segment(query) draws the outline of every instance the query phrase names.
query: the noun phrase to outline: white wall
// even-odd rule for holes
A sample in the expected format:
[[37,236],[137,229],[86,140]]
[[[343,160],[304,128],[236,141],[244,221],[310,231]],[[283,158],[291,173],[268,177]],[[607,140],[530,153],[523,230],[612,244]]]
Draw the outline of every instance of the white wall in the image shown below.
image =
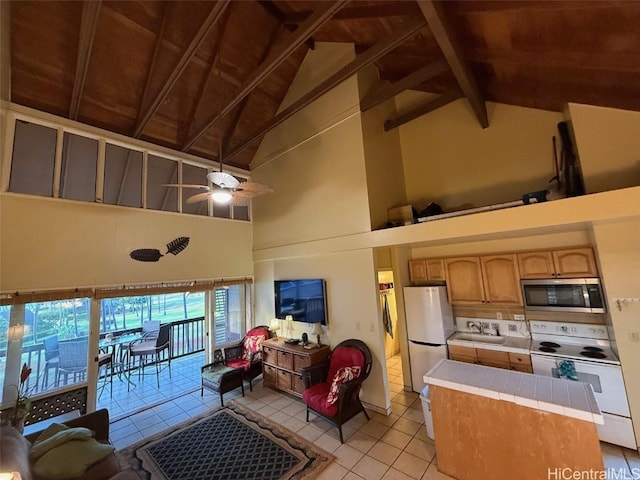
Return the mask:
[[[327,238],[370,230],[369,211],[361,124],[360,120],[357,79],[353,76],[299,112],[267,135],[254,157],[252,179],[273,187],[276,193],[262,197],[253,204],[254,248],[259,249],[323,238]],[[309,52],[285,99],[285,105],[310,89],[317,83],[353,58],[353,47],[340,44],[319,44],[316,50]]]
[[[295,254],[295,246],[307,242],[366,233],[371,229],[364,146],[359,101],[358,78],[354,76],[315,101],[266,136],[254,158],[252,179],[273,186],[275,193],[256,201],[253,208],[256,310],[257,323],[264,323],[274,315],[273,280],[300,278],[322,278],[326,280],[329,324],[322,341],[334,346],[346,338],[359,338],[369,346],[374,357],[373,373],[363,386],[361,398],[376,409],[386,412],[391,405],[383,381],[386,369],[373,248],[325,254]],[[283,104],[287,104],[299,97],[329,75],[354,58],[353,45],[319,44],[316,50],[309,52]],[[271,252],[275,248],[285,252],[282,258],[260,256],[260,252]],[[308,327],[304,324],[296,324],[291,336],[299,336]]]
[[640,332],[640,303],[632,302],[617,308],[615,298],[623,298],[640,299],[640,247],[638,241],[640,237],[640,219],[598,224],[593,228],[601,276],[605,285],[609,312],[615,334],[618,351],[621,362],[637,442],[640,446],[640,366],[640,342],[632,340],[631,332]]
[[585,185],[585,191],[589,193],[640,185],[640,112],[628,111],[617,109],[570,103],[568,108]]
[[560,113],[487,102],[490,126],[482,129],[463,98],[401,126],[400,137],[408,202],[420,211],[431,201],[441,205],[445,211],[517,200],[525,193],[547,188],[548,182],[555,173],[553,159],[552,136],[557,136],[557,123],[564,119]]
[[[13,194],[0,194],[0,291],[11,291],[103,286],[251,276],[253,272],[251,253],[251,223],[163,212]],[[190,237],[189,246],[178,255],[168,255],[153,263],[137,262],[128,256],[132,250],[142,248],[158,248],[162,253],[166,252],[166,244],[180,236]]]
[[[283,279],[310,278],[323,278],[326,282],[328,321],[326,332],[321,341],[334,347],[343,340],[356,337],[366,343],[372,351],[374,361],[371,375],[363,385],[361,399],[385,413],[390,406],[390,400],[385,391],[386,366],[383,344],[383,330],[379,311],[377,278],[372,248],[357,251],[261,262],[256,263],[255,270],[256,305],[256,318],[259,323],[264,323],[274,316],[273,281]],[[292,337],[299,337],[305,331],[310,334],[311,329],[308,324],[294,322],[294,329]],[[279,337],[284,334],[280,330]]]
[[[373,229],[384,227],[388,221],[388,209],[392,207],[406,205],[406,196],[403,163],[400,146],[399,129],[394,129],[388,132],[384,132],[384,122],[396,116],[396,108],[392,99],[365,112],[361,115],[367,178],[367,186],[370,209],[371,225]],[[369,68],[359,74],[359,83],[361,92],[370,90],[372,87],[368,85],[372,75]]]

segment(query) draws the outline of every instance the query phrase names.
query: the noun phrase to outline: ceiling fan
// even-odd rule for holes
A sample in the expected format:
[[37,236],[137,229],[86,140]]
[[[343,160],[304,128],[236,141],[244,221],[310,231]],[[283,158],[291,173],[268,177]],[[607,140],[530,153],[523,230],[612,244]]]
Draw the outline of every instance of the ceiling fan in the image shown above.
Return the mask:
[[249,199],[273,192],[273,189],[260,183],[247,181],[241,182],[233,176],[221,170],[216,172],[212,172],[207,175],[207,178],[214,186],[190,184],[166,184],[163,186],[199,189],[206,191],[190,196],[186,199],[186,203],[195,203],[207,200],[210,198],[216,203],[223,204],[227,204],[231,202],[236,205],[248,205]]
[[206,190],[191,196],[186,199],[186,203],[190,204],[211,199],[216,203],[221,204],[227,204],[233,202],[234,205],[248,205],[251,198],[257,197],[274,191],[273,189],[260,183],[247,181],[241,182],[231,174],[222,171],[223,164],[222,159],[222,142],[220,142],[219,149],[219,154],[220,170],[213,172],[207,174],[207,178],[214,186],[191,184],[165,184],[162,186],[188,188]]

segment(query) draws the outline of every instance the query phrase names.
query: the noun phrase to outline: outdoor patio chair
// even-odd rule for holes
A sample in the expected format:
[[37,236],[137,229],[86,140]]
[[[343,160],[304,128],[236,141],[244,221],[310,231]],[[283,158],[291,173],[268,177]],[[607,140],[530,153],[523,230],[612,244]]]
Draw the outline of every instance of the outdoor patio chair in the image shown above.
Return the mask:
[[[144,337],[130,343],[128,348],[129,352],[129,362],[135,364],[136,356],[138,359],[138,378],[145,376],[144,368],[152,364],[155,365],[155,372],[157,380],[157,386],[160,387],[159,378],[160,372],[165,368],[169,368],[169,378],[171,378],[171,354],[170,350],[171,340],[171,324],[166,324],[161,326],[155,339],[148,339]],[[161,363],[167,361],[167,366],[161,368]],[[148,360],[151,356],[151,361]]]
[[43,339],[45,362],[43,375],[42,388],[44,390],[48,389],[49,375],[49,370],[54,367],[54,378],[56,380],[59,366],[59,345],[57,334]]
[[59,349],[59,362],[58,371],[56,379],[56,386],[60,385],[61,376],[64,375],[64,385],[68,384],[68,379],[69,375],[73,375],[73,382],[79,381],[85,378],[87,372],[88,352],[88,338],[83,338],[60,341],[58,345]]
[[98,398],[100,398],[108,381],[110,385],[110,398],[112,398],[113,392],[113,377],[114,373],[113,368],[113,353],[100,353],[98,357],[98,376],[100,376],[100,369],[104,366],[103,373],[104,377],[103,380]]
[[355,339],[348,339],[338,344],[329,356],[327,360],[321,364],[301,369],[305,387],[303,399],[307,406],[306,413],[306,421],[309,422],[309,411],[313,412],[339,428],[340,443],[344,443],[342,429],[342,425],[362,411],[369,420],[369,416],[359,398],[359,394],[362,383],[368,377],[372,367],[372,356],[369,348],[362,341]]
[[241,342],[231,347],[224,348],[224,353],[225,365],[231,368],[242,368],[244,380],[248,380],[250,389],[252,392],[252,380],[262,373],[262,342],[272,337],[268,326],[257,326],[249,330]]

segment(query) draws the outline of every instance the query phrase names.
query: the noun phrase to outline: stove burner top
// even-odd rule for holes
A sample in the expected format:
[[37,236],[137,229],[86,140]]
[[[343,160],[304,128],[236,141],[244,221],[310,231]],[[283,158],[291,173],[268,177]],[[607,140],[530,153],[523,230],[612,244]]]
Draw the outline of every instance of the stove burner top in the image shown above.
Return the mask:
[[[541,346],[539,349],[540,351],[550,353],[555,353],[557,349],[549,347],[545,346]],[[550,343],[554,345],[556,345],[551,342],[542,342],[545,343]]]
[[603,353],[595,351],[585,350],[587,351],[584,351],[580,352],[581,355],[586,357],[593,358],[602,359],[607,358],[607,355]]
[[586,346],[588,347],[583,347],[583,350],[595,352],[603,352],[603,349],[599,347],[591,346]]
[[[540,342],[540,344],[543,347],[558,348],[560,347],[560,345],[554,342],[546,341]],[[547,350],[542,350],[542,348],[539,350],[545,351],[549,351]]]

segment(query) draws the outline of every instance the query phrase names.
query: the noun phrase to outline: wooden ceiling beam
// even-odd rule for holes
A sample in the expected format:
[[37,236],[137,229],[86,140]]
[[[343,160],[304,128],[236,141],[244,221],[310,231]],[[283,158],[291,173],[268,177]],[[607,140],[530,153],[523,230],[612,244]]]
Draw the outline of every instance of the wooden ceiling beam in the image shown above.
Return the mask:
[[[402,16],[419,15],[420,11],[415,2],[408,2],[382,3],[364,6],[356,6],[344,8],[332,18],[335,20],[348,20],[374,18],[382,18]],[[304,21],[312,12],[307,11],[283,14],[281,22],[286,25],[296,25]]]
[[375,90],[365,96],[365,97],[360,103],[360,110],[364,112],[394,97],[404,91],[410,89],[419,84],[444,72],[449,70],[448,63],[443,59],[439,59],[424,66],[418,70],[398,81],[379,90]]
[[150,86],[156,66],[159,53],[162,43],[168,19],[169,2],[164,3],[161,25],[155,42],[154,51],[147,75],[143,92],[142,98],[138,112],[138,118],[143,108],[147,105],[150,90]]
[[[269,14],[274,18],[282,25],[290,31],[292,32],[297,29],[297,23],[286,22],[287,17],[272,0],[258,0],[258,4]],[[309,49],[315,49],[315,43],[312,36],[305,41]],[[309,12],[305,19],[313,13]]]
[[204,79],[200,86],[194,105],[194,109],[190,117],[191,119],[186,130],[186,137],[189,138],[197,120],[199,111],[202,105],[202,101],[209,88],[215,68],[217,65],[220,78],[220,66],[221,58],[220,49],[229,21],[229,9],[226,14],[217,33],[212,50],[214,54],[210,64],[209,69]]
[[317,11],[302,24],[293,33],[290,41],[279,50],[275,52],[256,69],[249,76],[236,95],[219,113],[212,115],[191,139],[184,144],[181,150],[188,151],[211,128],[234,108],[261,83],[261,81],[265,78],[279,66],[310,36],[332,17],[348,0],[337,0],[339,1],[321,3]]
[[138,138],[150,120],[156,112],[187,66],[196,53],[212,27],[219,19],[229,4],[231,0],[221,0],[214,3],[211,10],[194,36],[188,47],[185,50],[158,93],[137,123],[136,127],[134,130],[133,137]]
[[454,74],[462,91],[468,100],[474,113],[482,127],[485,128],[489,127],[488,117],[484,100],[480,93],[470,68],[464,59],[456,37],[453,31],[448,24],[446,18],[442,5],[439,0],[417,0],[419,6],[429,25],[430,29],[442,51]]
[[435,99],[428,101],[421,105],[407,112],[392,119],[385,121],[383,130],[388,131],[398,127],[403,124],[422,116],[435,110],[462,97],[461,92],[456,90],[444,94]]
[[83,4],[78,49],[74,82],[69,111],[69,118],[76,121],[78,114],[83,92],[92,49],[96,31],[98,18],[101,6],[101,0],[91,1],[87,0]]
[[356,73],[363,68],[373,63],[411,37],[426,25],[426,20],[421,17],[415,17],[403,24],[399,30],[371,47],[339,70],[278,114],[257,134],[234,149],[227,155],[227,159],[231,158],[261,139],[264,135],[318,98]]

